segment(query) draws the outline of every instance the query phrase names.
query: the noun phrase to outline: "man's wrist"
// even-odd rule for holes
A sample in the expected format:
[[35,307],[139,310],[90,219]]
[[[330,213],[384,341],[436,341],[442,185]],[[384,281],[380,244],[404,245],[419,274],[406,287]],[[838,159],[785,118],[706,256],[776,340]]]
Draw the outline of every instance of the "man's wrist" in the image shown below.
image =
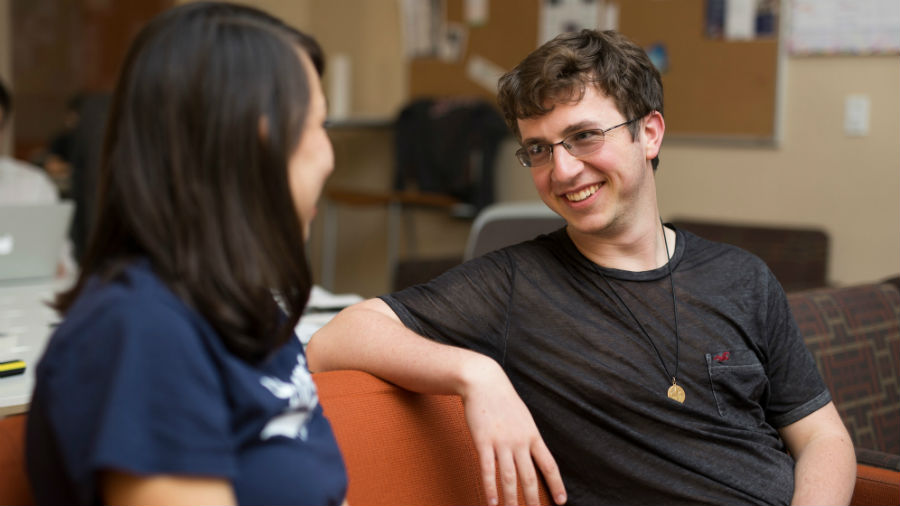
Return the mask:
[[459,369],[456,392],[465,400],[480,387],[484,385],[489,384],[498,377],[503,375],[503,371],[497,362],[489,357],[479,353],[468,351],[462,365]]

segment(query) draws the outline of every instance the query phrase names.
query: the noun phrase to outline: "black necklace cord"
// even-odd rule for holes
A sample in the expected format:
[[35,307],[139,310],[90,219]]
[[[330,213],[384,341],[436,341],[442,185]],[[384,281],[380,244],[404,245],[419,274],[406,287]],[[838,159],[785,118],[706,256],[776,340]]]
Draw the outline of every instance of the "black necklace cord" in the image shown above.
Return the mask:
[[669,372],[659,350],[652,339],[639,320],[617,292],[603,273],[592,261],[591,264],[612,293],[616,298],[620,305],[624,307],[628,313],[638,326],[653,348],[667,376],[671,378],[674,386],[678,374],[679,358],[679,339],[678,327],[677,308],[674,284],[669,256],[669,250],[665,233],[665,227],[661,219],[662,230],[666,252],[666,262],[668,275],[670,283],[673,306],[675,333],[675,362],[674,375]]
[[673,310],[675,337],[675,362],[674,375],[672,376],[673,386],[676,382],[676,378],[678,374],[679,362],[679,344],[680,340],[678,330],[678,315],[676,297],[675,293],[674,280],[671,267],[671,263],[669,253],[669,248],[667,243],[666,232],[664,223],[660,219],[666,252],[666,262],[668,274],[670,282]]

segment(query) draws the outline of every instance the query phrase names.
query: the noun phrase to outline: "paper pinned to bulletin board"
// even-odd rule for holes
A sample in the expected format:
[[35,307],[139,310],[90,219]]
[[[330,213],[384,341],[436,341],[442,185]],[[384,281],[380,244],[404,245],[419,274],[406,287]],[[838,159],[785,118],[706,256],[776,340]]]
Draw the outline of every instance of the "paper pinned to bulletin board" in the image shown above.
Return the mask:
[[788,37],[788,50],[794,55],[839,54],[900,54],[900,2],[896,0],[791,0],[790,27]]
[[751,41],[757,39],[776,37],[779,6],[778,0],[705,0],[705,24],[706,36],[711,39],[718,39],[730,41]]
[[607,29],[618,29],[618,16],[619,8],[617,2],[604,0],[541,0],[539,18],[539,25],[537,47],[550,40],[561,33],[576,31],[586,28],[606,30]]
[[[725,9],[732,1],[702,0],[594,0],[597,8],[596,27],[617,28],[647,51],[661,72],[664,84],[667,138],[744,142],[767,145],[778,140],[779,112],[776,88],[779,79],[780,57],[779,28],[782,1],[756,0],[755,11],[743,11],[738,35],[746,34],[748,16],[752,16],[755,25],[752,39],[739,39],[725,32]],[[442,96],[478,96],[495,101],[497,77],[512,68],[537,47],[545,24],[544,9],[555,3],[550,0],[491,0],[468,11],[464,0],[445,0],[445,24],[458,23],[468,31],[459,59],[436,55],[409,58],[409,99]],[[434,4],[439,0],[410,0]],[[472,20],[485,24],[472,27]],[[487,16],[479,10],[487,6]],[[714,29],[710,31],[712,17]]]

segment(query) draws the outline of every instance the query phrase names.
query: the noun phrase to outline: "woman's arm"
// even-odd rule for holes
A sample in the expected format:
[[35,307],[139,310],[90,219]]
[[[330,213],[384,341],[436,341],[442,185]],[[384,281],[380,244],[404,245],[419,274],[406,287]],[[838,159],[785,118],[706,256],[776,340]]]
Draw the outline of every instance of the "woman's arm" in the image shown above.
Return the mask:
[[228,480],[219,478],[165,475],[150,475],[144,476],[118,471],[106,471],[101,474],[100,480],[101,492],[104,503],[112,505],[124,504],[133,505],[219,505],[228,506],[237,504],[231,484]]

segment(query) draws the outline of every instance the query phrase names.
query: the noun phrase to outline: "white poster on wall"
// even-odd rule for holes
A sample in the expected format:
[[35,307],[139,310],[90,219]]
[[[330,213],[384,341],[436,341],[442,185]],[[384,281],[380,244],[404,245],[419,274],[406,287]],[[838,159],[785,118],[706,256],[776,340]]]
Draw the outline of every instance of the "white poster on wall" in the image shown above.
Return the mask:
[[788,50],[793,54],[893,54],[900,53],[900,0],[790,0],[790,24],[788,32]]

